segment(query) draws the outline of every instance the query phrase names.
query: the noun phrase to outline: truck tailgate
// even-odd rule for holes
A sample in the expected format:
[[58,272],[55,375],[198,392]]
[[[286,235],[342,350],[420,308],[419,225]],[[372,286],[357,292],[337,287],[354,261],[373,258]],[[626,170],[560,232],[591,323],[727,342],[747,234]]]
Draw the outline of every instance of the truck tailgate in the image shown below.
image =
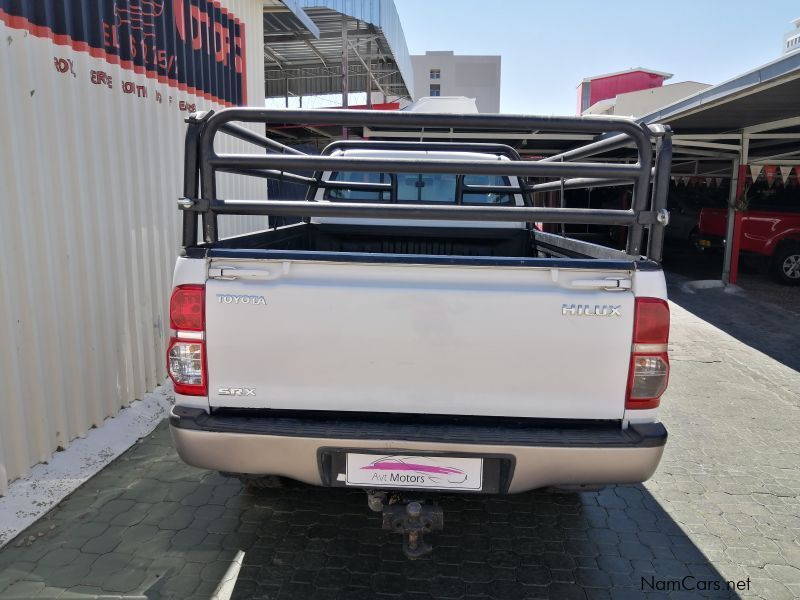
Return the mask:
[[211,269],[234,266],[242,275],[232,279],[209,278],[206,288],[206,326],[210,406],[230,407],[596,419],[622,419],[631,347],[634,300],[631,290],[609,291],[586,282],[608,278],[631,279],[630,271],[543,268],[363,263],[314,261],[228,260],[212,260]]

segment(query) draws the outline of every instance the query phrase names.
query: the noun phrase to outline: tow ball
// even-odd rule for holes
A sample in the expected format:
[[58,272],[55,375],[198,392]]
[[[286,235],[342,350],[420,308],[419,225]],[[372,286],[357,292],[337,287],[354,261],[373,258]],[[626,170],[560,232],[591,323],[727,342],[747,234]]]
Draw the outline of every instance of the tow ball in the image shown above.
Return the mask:
[[421,501],[414,501],[404,502],[397,495],[388,496],[385,492],[368,493],[368,504],[373,511],[382,513],[383,520],[382,524],[383,528],[403,535],[403,553],[410,559],[417,559],[432,551],[432,546],[424,541],[424,534],[429,532],[443,530],[443,511],[438,505]]

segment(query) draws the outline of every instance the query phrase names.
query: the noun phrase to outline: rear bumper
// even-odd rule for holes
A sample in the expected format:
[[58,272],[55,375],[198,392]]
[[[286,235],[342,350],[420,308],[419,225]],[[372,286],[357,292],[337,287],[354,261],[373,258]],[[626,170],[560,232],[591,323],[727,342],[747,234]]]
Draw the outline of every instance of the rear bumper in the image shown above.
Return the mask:
[[284,476],[314,485],[330,485],[323,454],[331,449],[360,449],[398,452],[451,453],[489,457],[502,457],[510,466],[500,492],[515,493],[551,485],[596,485],[642,482],[649,478],[658,466],[668,434],[661,423],[629,425],[628,429],[597,427],[571,428],[467,425],[403,424],[376,421],[274,417],[233,414],[210,415],[199,409],[174,406],[170,416],[170,428],[178,453],[185,462],[197,467],[228,472]]

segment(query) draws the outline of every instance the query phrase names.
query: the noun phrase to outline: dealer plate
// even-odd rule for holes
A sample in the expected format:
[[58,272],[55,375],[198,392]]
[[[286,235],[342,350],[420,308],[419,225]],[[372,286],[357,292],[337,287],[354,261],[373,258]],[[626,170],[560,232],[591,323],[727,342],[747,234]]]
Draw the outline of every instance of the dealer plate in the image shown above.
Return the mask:
[[452,457],[444,455],[429,455],[425,456],[401,454],[390,455],[353,453],[348,452],[346,456],[345,485],[352,486],[376,488],[384,487],[397,489],[401,488],[480,491],[483,485],[483,458]]

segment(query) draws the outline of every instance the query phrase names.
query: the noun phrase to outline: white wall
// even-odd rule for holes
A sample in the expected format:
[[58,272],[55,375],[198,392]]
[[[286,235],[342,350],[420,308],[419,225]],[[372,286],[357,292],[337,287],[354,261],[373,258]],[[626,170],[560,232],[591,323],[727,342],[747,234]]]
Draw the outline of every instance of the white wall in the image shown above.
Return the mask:
[[620,94],[615,99],[601,100],[590,107],[582,114],[602,114],[637,117],[645,115],[710,87],[708,84],[689,81],[675,83],[653,88]]
[[618,94],[614,114],[624,116],[642,116],[710,87],[708,84],[690,81],[669,84],[655,88],[622,94]]
[[[198,111],[222,106],[73,48],[44,31],[15,28],[0,20],[0,182],[0,250],[2,257],[0,295],[0,496],[10,481],[25,474],[32,465],[48,459],[51,454],[153,388],[166,377],[164,353],[168,326],[167,303],[174,261],[179,246],[180,217],[175,201],[181,192],[184,124],[179,102],[195,103]],[[246,24],[247,90],[250,103],[263,106],[262,2],[256,0],[222,0],[222,4]],[[218,192],[224,197],[265,198],[265,184],[257,178],[221,181]],[[240,218],[237,224],[221,218],[222,232],[230,234],[263,226],[265,218]],[[148,98],[122,92],[122,80],[146,87]],[[92,70],[112,75],[113,88],[91,82]],[[57,69],[56,59],[73,62],[64,74]]]
[[[437,84],[441,85],[441,96],[463,96],[476,99],[478,110],[483,113],[498,113],[500,108],[501,56],[456,55],[451,51],[430,51],[423,55],[415,55],[411,56],[414,74],[415,100],[430,95],[430,84]],[[430,69],[441,69],[441,78],[437,80],[430,78]]]

